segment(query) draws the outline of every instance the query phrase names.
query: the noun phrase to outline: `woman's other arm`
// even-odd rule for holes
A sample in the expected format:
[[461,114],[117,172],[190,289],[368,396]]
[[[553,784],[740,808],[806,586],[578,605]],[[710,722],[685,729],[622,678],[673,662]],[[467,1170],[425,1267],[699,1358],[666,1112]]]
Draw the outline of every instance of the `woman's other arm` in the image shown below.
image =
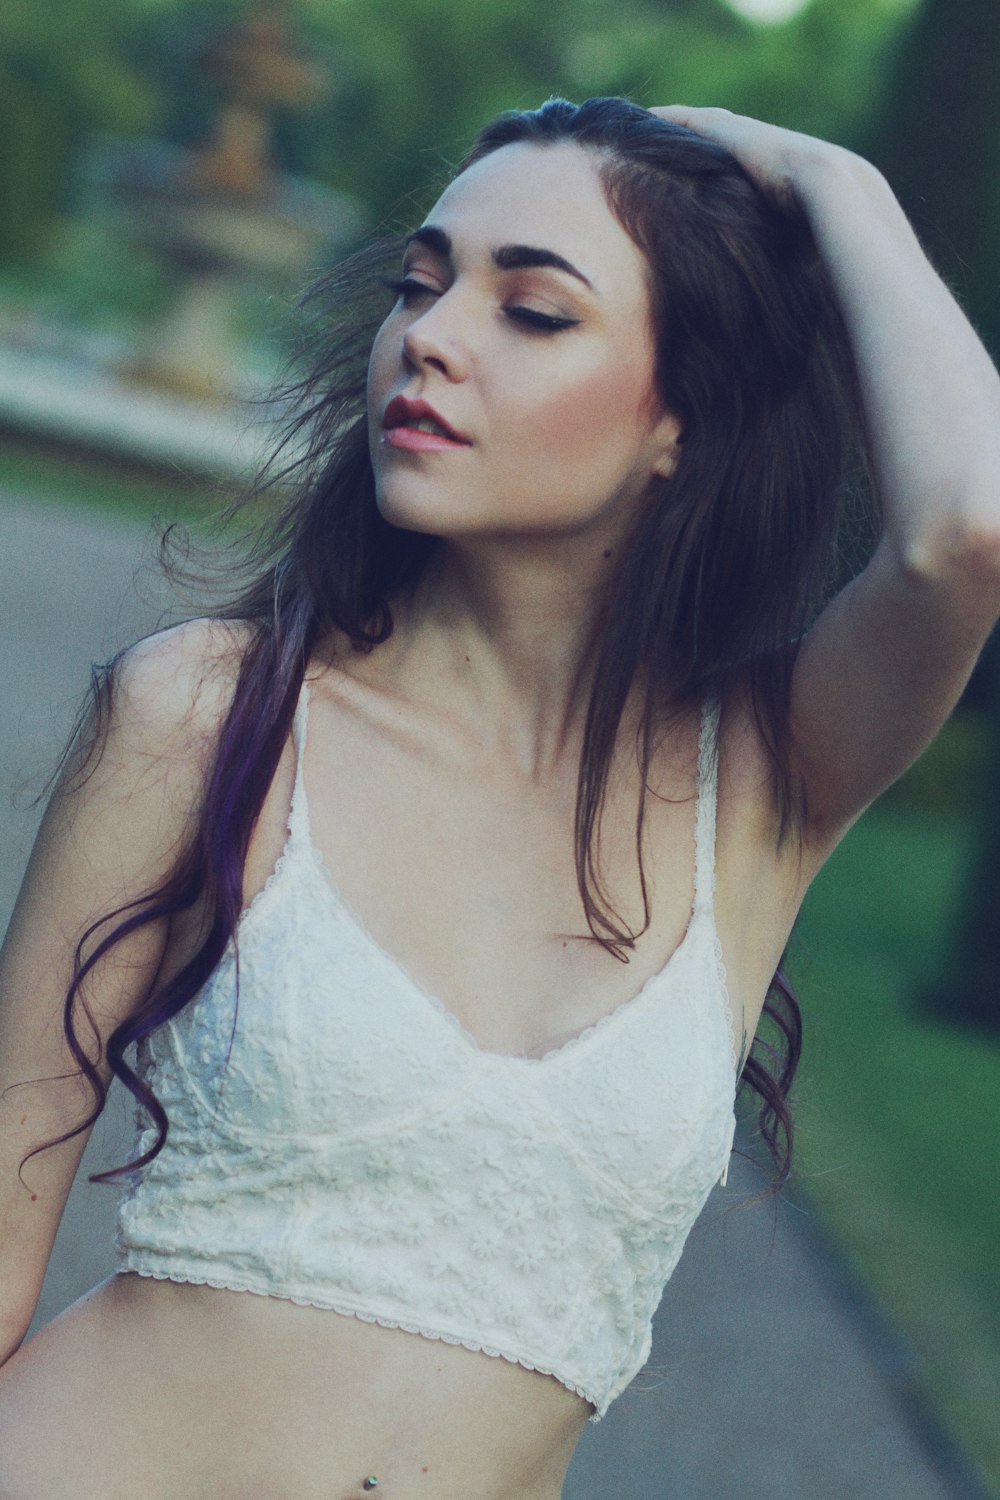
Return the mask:
[[671,108],[662,114],[732,149],[752,178],[781,200],[793,193],[806,214],[838,298],[856,360],[876,484],[884,517],[880,542],[868,566],[825,610],[802,646],[793,689],[793,732],[810,810],[808,835],[819,853],[830,847],[862,809],[919,754],[952,711],[1000,609],[1000,379],[976,334],[924,254],[901,208],[879,171],[844,149],[719,110]]
[[[21,1162],[31,1150],[77,1126],[93,1109],[94,1097],[63,1037],[63,1011],[76,945],[92,923],[166,879],[191,831],[224,698],[220,670],[221,628],[197,621],[140,644],[128,654],[116,679],[111,717],[99,757],[84,776],[64,773],[48,805],[0,956],[0,1365],[20,1346],[32,1318],[66,1199],[90,1131]],[[77,1036],[107,1086],[112,1076],[103,1054],[108,1035],[141,1004],[165,956],[169,935],[163,919],[138,929],[98,963],[82,989],[97,1035],[78,1004],[75,1013]]]

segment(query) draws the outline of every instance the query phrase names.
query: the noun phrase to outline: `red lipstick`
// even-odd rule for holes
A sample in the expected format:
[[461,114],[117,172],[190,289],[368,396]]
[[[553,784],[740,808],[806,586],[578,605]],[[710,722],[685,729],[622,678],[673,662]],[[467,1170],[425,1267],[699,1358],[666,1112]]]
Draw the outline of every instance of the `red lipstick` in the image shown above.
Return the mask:
[[390,401],[384,413],[383,428],[385,439],[391,446],[412,451],[442,451],[470,445],[471,438],[452,427],[430,404],[422,400],[412,400],[400,395]]

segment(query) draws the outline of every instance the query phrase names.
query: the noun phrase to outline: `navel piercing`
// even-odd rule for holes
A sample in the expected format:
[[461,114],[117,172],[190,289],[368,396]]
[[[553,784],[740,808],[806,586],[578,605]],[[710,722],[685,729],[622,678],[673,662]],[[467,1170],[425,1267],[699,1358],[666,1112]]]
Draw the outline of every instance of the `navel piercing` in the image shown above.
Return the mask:
[[378,1484],[377,1476],[371,1475],[366,1477],[362,1484],[362,1489],[366,1491],[371,1491],[377,1488]]

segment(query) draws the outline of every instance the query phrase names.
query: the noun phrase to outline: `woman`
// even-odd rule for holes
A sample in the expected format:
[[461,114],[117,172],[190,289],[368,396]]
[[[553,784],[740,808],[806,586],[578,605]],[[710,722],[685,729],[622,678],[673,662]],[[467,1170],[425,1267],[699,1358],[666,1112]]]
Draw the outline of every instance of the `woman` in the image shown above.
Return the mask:
[[[847,827],[927,743],[953,706],[1000,608],[1000,391],[996,375],[876,170],[844,150],[725,112],[560,101],[495,122],[404,250],[393,303],[370,349],[366,402],[356,375],[371,336],[360,315],[367,262],[303,419],[314,460],[254,582],[227,613],[153,638],[124,656],[99,698],[104,715],[48,810],[4,954],[2,1029],[0,1493],[13,1499],[354,1497],[375,1490],[395,1500],[555,1500],[583,1422],[601,1414],[646,1358],[650,1314],[731,1145],[733,1092],[741,1070],[764,1096],[764,1127],[784,1167],[789,1135],[784,1097],[797,1038],[793,1008],[769,1001],[792,1039],[783,1077],[744,1059],[805,888]],[[114,1068],[146,1107],[118,1234],[123,1269],[20,1348],[93,1109]],[[885,522],[870,562],[811,622],[830,569],[840,474],[856,381]]]

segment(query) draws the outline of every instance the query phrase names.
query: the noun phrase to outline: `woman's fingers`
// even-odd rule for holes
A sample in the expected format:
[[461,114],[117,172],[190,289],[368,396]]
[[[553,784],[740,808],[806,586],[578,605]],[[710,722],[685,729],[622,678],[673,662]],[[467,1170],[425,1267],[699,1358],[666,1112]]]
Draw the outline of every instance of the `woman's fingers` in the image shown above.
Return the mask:
[[797,170],[820,155],[836,152],[840,149],[815,138],[721,108],[668,105],[653,108],[650,112],[660,118],[682,126],[719,144],[731,152],[758,186],[782,199],[793,189]]
[[[696,129],[694,118],[700,116],[707,120],[711,115],[724,116],[732,116],[732,112],[718,107],[700,107],[678,104],[652,107],[649,112],[660,117]],[[708,133],[707,129],[700,133]]]
[[660,118],[682,125],[697,133],[727,145],[751,138],[760,131],[784,134],[780,129],[753,118],[739,115],[720,107],[697,107],[677,104],[651,108],[649,112]]

